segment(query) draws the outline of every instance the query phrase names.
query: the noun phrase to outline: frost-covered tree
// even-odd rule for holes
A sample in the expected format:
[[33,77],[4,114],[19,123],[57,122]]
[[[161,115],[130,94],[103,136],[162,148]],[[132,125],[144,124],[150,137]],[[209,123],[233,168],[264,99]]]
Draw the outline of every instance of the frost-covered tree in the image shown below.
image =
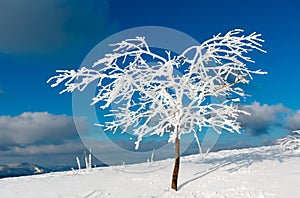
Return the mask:
[[177,182],[180,160],[180,139],[183,134],[192,133],[199,144],[196,133],[201,131],[203,127],[211,127],[218,133],[224,131],[240,133],[241,128],[237,120],[239,114],[249,114],[238,108],[237,101],[247,95],[239,85],[249,83],[252,78],[252,74],[265,74],[265,72],[249,69],[245,63],[254,62],[250,57],[246,56],[249,51],[256,50],[264,52],[261,48],[262,39],[259,34],[255,33],[245,36],[240,29],[235,29],[223,35],[219,34],[197,46],[192,46],[178,55],[168,51],[162,53],[152,49],[143,37],[137,37],[113,44],[114,50],[100,59],[90,68],[83,67],[78,70],[58,70],[58,75],[50,78],[48,82],[53,81],[52,88],[64,82],[65,88],[61,93],[77,90],[82,91],[93,81],[98,81],[99,91],[92,100],[92,104],[99,104],[101,109],[108,109],[112,103],[119,103],[118,107],[110,110],[111,119],[105,122],[104,127],[106,131],[116,132],[119,128],[124,132],[131,130],[137,136],[136,149],[138,149],[140,143],[145,135],[163,135],[169,132],[169,141],[175,143],[175,162],[171,187],[177,191]]
[[295,130],[297,131],[293,131],[294,135],[288,135],[288,136],[277,140],[276,143],[278,145],[279,145],[281,150],[284,151],[293,151],[299,149],[300,149],[300,130]]

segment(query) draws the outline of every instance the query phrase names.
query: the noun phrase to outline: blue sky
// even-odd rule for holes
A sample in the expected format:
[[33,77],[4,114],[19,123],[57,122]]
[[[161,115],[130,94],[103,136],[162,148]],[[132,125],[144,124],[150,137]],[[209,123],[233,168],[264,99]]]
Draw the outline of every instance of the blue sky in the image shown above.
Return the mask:
[[[245,140],[251,138],[251,145],[267,143],[276,137],[284,135],[292,130],[300,127],[300,103],[299,76],[300,38],[300,3],[292,0],[280,1],[237,0],[225,1],[220,0],[210,1],[193,0],[189,1],[156,1],[139,1],[135,0],[121,1],[99,0],[56,0],[50,1],[28,0],[0,0],[0,7],[0,121],[0,156],[0,164],[28,160],[48,164],[39,157],[46,154],[56,159],[58,163],[67,163],[64,161],[58,162],[63,154],[76,155],[81,154],[84,148],[80,143],[72,119],[72,98],[70,94],[58,95],[59,90],[50,88],[46,82],[49,77],[55,74],[55,69],[77,69],[90,50],[102,40],[113,34],[125,29],[141,26],[163,26],[176,29],[189,35],[201,42],[220,32],[224,32],[236,28],[244,29],[245,33],[260,32],[265,42],[263,48],[267,50],[267,54],[255,53],[251,55],[256,61],[256,66],[268,72],[267,76],[255,76],[254,80],[246,89],[252,96],[247,102],[251,107],[252,119],[243,121],[247,129],[244,135],[238,137],[234,136],[240,144],[246,145]],[[88,129],[87,125],[82,119],[80,127]],[[222,139],[232,138],[226,134]]]

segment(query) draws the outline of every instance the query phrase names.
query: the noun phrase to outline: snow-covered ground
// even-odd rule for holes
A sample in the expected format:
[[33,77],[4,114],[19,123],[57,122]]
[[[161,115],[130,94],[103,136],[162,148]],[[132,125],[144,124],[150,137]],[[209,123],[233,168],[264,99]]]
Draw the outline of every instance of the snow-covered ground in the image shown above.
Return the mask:
[[13,178],[0,179],[0,196],[5,198],[14,197],[44,197],[78,198],[107,197],[198,197],[238,197],[242,198],[249,197],[278,197],[283,198],[300,197],[300,152],[295,152],[281,153],[276,146],[236,150],[231,150],[209,153],[204,160],[202,155],[194,155],[183,157],[181,161],[179,180],[179,190],[176,192],[170,189],[171,174],[173,166],[173,159],[166,160],[149,163],[109,167],[95,168],[92,172],[74,171],[51,173],[41,175]]

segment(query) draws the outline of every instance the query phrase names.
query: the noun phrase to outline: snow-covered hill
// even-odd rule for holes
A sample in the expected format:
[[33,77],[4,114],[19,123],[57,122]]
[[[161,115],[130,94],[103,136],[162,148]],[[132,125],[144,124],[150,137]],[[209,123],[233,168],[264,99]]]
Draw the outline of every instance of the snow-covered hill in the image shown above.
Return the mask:
[[172,159],[149,163],[108,167],[96,168],[91,172],[76,171],[58,172],[32,176],[13,178],[5,178],[0,180],[0,187],[1,197],[9,198],[12,197],[64,197],[62,198],[122,197],[214,197],[218,198],[223,197],[238,197],[242,198],[249,197],[289,197],[300,197],[299,183],[300,183],[300,152],[288,153],[280,153],[277,147],[272,146],[238,150],[231,150],[209,153],[204,160],[202,155],[195,155],[187,156],[182,158],[179,179],[179,191],[175,192],[169,188],[173,163]]

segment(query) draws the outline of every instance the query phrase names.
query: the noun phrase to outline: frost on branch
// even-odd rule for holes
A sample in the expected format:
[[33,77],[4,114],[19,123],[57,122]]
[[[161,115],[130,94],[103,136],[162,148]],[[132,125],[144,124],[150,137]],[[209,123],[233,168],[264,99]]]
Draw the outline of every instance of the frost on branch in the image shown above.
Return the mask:
[[296,150],[300,148],[300,130],[296,130],[298,131],[294,131],[295,135],[288,135],[288,136],[277,140],[276,144],[279,145],[281,150],[284,151],[292,151]]
[[[224,130],[230,132],[240,132],[240,126],[237,120],[238,115],[247,112],[238,109],[236,102],[247,95],[239,85],[249,83],[253,74],[267,74],[259,70],[252,70],[245,65],[254,61],[247,55],[251,50],[265,51],[261,49],[262,40],[260,34],[254,33],[246,36],[242,35],[243,30],[235,29],[223,35],[219,34],[206,41],[199,46],[192,46],[179,55],[175,55],[171,52],[158,53],[150,48],[143,36],[129,39],[111,45],[115,47],[113,51],[94,63],[91,69],[83,67],[77,71],[71,70],[58,70],[58,75],[50,78],[47,82],[53,82],[52,88],[64,82],[65,88],[61,93],[77,90],[82,91],[93,81],[98,81],[99,91],[92,100],[92,104],[98,104],[101,109],[108,109],[111,113],[105,116],[111,117],[104,126],[107,131],[115,132],[121,129],[123,133],[128,130],[133,131],[138,138],[135,148],[138,148],[140,142],[145,135],[163,135],[170,132],[169,141],[173,141],[185,133],[197,133],[204,127],[213,127],[218,134]],[[119,106],[112,110],[108,107],[113,103]]]

